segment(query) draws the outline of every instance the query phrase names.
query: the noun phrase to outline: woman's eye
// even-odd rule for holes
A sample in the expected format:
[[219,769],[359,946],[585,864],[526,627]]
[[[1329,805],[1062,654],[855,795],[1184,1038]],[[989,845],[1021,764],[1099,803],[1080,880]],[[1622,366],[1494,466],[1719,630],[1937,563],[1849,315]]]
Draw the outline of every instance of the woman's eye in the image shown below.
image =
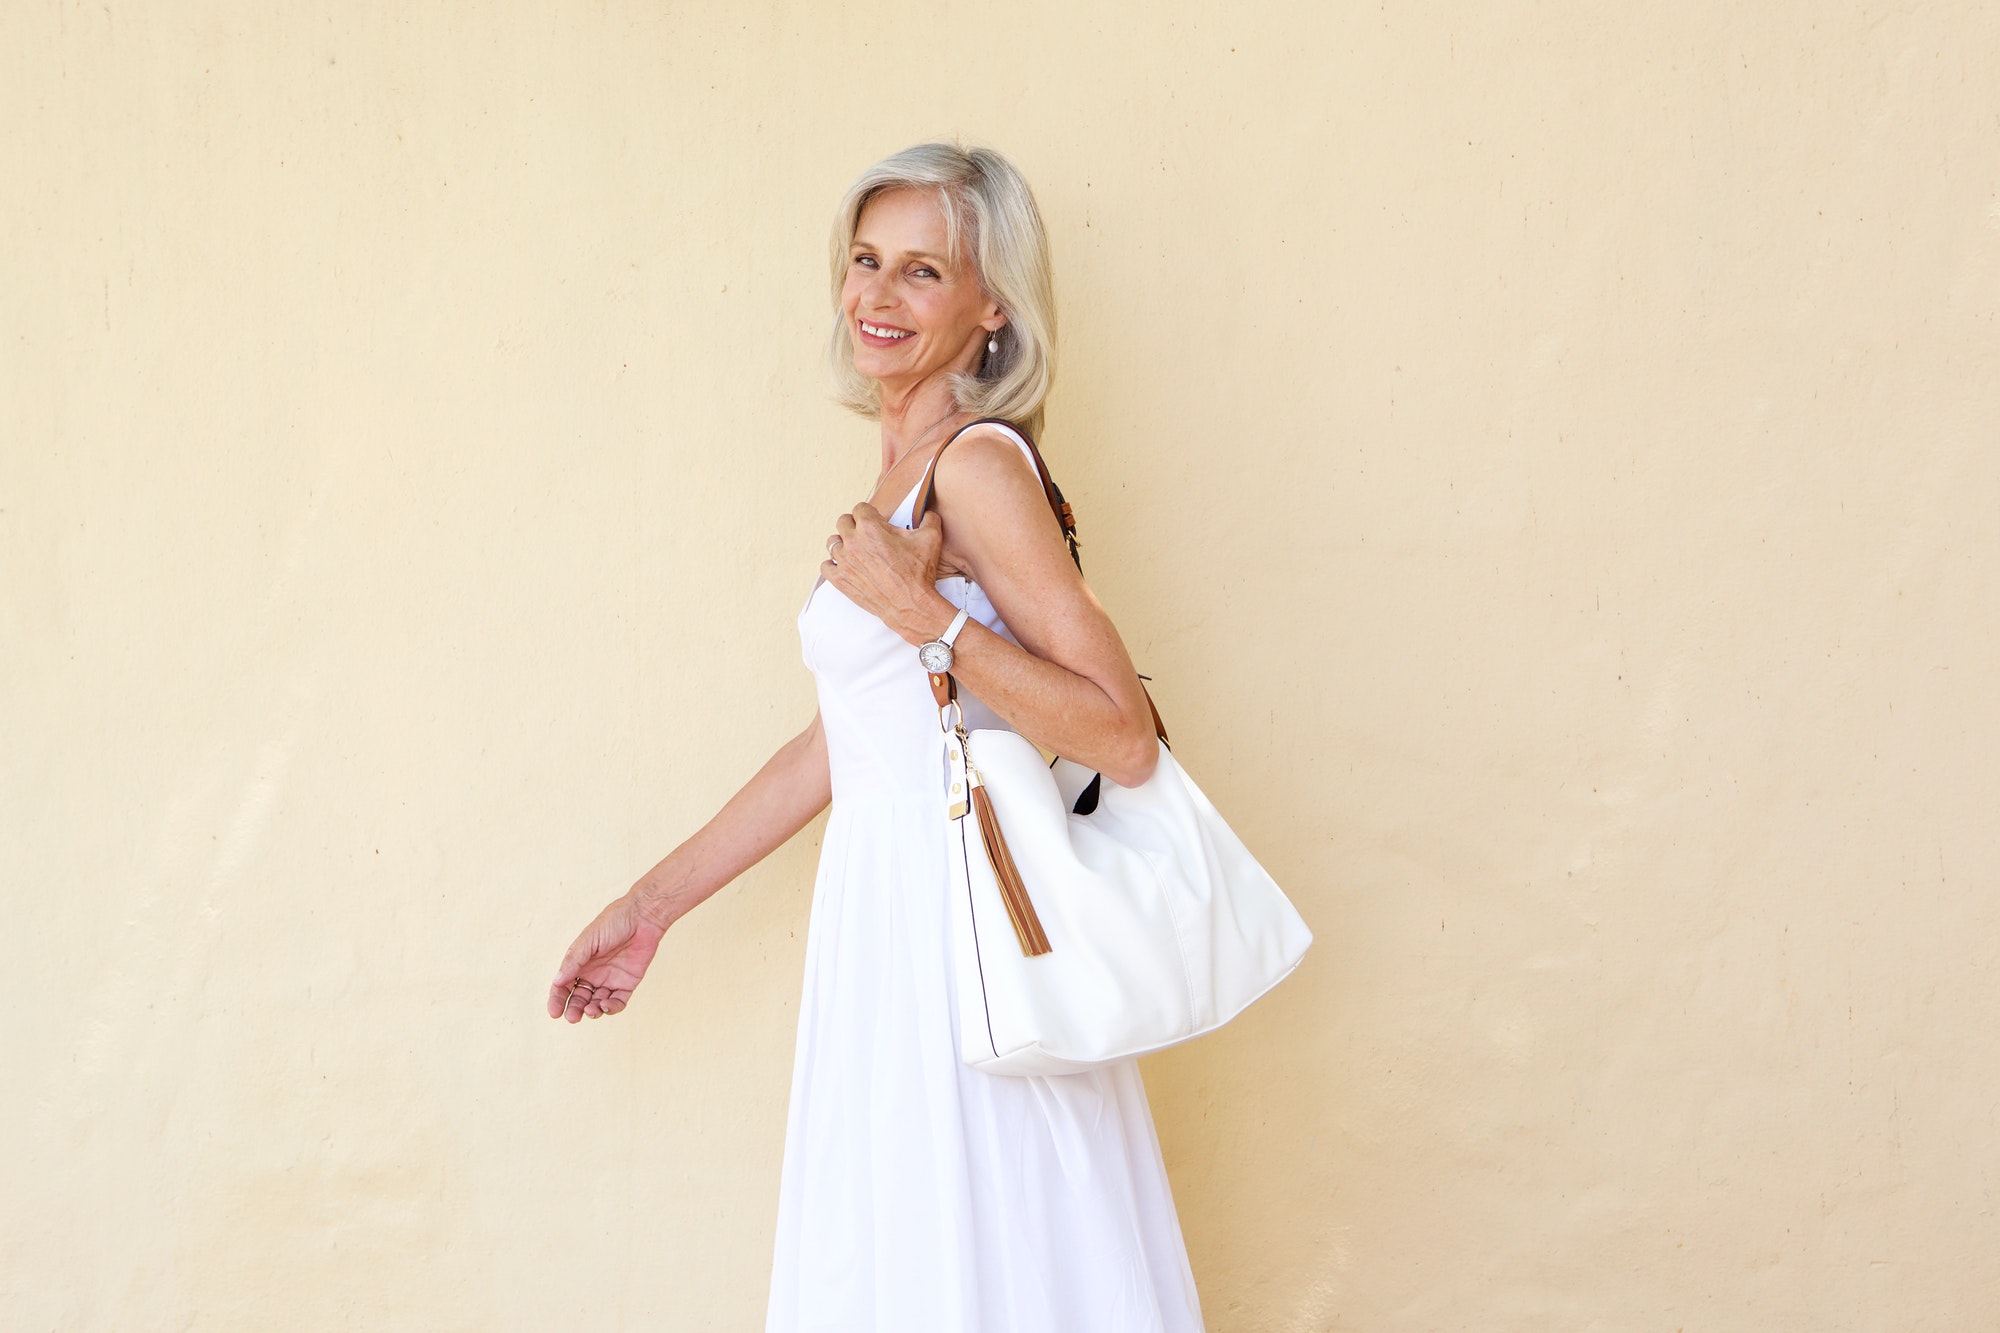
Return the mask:
[[939,275],[931,268],[924,266],[920,266],[914,270],[914,275],[932,278],[937,278]]
[[862,255],[855,258],[854,262],[864,266],[871,267],[875,267],[875,261],[872,256]]

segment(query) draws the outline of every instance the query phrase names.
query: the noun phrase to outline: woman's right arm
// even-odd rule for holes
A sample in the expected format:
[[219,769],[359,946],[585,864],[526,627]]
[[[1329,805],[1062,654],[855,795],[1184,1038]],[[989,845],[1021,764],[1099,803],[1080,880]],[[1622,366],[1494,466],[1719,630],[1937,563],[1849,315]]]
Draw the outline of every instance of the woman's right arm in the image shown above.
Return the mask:
[[783,844],[828,805],[831,797],[830,772],[821,718],[817,712],[806,729],[779,748],[767,762],[706,825],[663,859],[632,887],[640,914],[665,928]]
[[821,720],[816,713],[809,727],[784,745],[707,823],[602,910],[565,953],[548,998],[549,1016],[574,1021],[622,1011],[650,962],[667,927],[790,838],[830,802],[830,771]]

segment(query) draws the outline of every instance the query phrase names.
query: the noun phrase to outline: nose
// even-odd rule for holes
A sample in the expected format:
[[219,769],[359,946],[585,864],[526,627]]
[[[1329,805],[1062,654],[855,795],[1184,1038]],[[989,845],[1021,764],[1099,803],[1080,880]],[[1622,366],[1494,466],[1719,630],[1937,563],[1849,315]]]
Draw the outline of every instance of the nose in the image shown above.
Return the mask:
[[888,309],[894,302],[894,295],[889,285],[887,273],[880,269],[868,270],[868,276],[862,289],[859,306],[873,310]]

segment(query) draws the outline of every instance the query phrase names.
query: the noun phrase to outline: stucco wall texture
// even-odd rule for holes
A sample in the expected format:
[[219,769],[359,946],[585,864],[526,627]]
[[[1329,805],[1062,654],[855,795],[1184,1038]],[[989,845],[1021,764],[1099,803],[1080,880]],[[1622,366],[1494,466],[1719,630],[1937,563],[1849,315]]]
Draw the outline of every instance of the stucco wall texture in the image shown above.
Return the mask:
[[6,981],[0,1327],[9,1330],[748,1330],[761,1324],[817,825],[677,927],[626,1015],[571,1028],[541,1010],[560,950],[600,906],[708,816],[813,709],[793,627],[831,523],[875,478],[873,428],[828,404],[824,238],[838,191],[867,162],[916,140],[954,133],[1010,152],[1035,182],[1053,235],[1065,340],[1046,453],[1080,512],[1087,572],[1154,685],[1184,761],[1299,903],[1319,938],[1301,972],[1229,1029],[1144,1066],[1212,1330],[1982,1330],[2000,1327],[2000,919],[1995,811],[2000,631],[2000,19],[1991,5],[1203,4],[56,4],[0,7],[0,943]]

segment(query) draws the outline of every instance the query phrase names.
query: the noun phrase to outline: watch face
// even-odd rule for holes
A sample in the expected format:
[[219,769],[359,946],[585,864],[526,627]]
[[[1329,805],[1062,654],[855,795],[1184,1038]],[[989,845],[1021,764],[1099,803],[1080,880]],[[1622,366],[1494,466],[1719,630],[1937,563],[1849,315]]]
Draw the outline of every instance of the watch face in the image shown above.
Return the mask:
[[934,641],[921,645],[918,650],[920,662],[927,671],[934,673],[947,672],[952,664],[952,651],[950,646],[940,641]]

